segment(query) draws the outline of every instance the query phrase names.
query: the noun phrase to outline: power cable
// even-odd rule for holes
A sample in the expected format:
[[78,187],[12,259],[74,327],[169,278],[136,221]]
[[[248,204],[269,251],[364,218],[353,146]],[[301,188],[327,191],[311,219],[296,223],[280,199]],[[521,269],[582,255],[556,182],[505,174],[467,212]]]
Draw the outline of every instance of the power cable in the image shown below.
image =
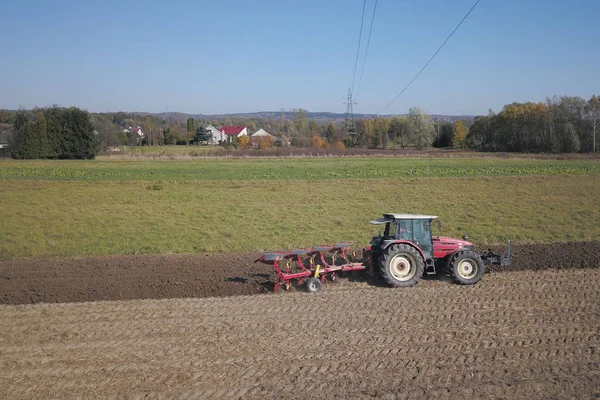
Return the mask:
[[364,71],[367,58],[368,51],[370,43],[373,25],[377,6],[377,0],[375,0],[374,8],[369,31],[368,39],[367,43],[364,57],[360,76],[355,98],[356,99],[358,99],[358,97],[360,89]]
[[442,44],[433,55],[414,77],[402,90],[397,96],[384,107],[375,114],[379,114],[387,108],[397,100],[411,85],[431,62],[436,56],[453,35],[458,29],[466,19],[481,0],[477,0],[460,22],[454,29]]
[[359,36],[358,45],[355,63],[353,78],[351,90],[354,91],[354,87],[357,68],[359,56],[362,33],[366,4],[366,0],[364,0],[363,3],[363,9],[362,13],[360,29]]

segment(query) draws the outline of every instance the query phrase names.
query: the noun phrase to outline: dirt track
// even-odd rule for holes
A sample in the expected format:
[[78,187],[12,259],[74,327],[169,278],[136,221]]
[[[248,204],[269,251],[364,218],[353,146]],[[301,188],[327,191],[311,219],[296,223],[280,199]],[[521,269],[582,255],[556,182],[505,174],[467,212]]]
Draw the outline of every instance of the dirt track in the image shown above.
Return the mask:
[[[149,299],[224,296],[262,293],[272,290],[274,277],[272,266],[252,262],[260,254],[254,253],[235,253],[237,254],[197,255],[126,256],[61,259],[7,260],[0,261],[0,304],[24,304],[44,302],[73,302],[107,300]],[[542,244],[513,246],[513,264],[507,268],[494,267],[492,271],[508,271],[590,267],[600,268],[600,242],[577,242],[560,244]],[[506,248],[495,249],[506,252]]]
[[477,398],[598,398],[600,394],[600,269],[528,271],[488,275],[479,285],[466,287],[435,280],[424,281],[414,288],[397,290],[372,286],[364,282],[346,282],[314,295],[299,292],[220,298],[180,299],[0,306],[0,398],[62,398],[120,396],[131,398],[159,397],[178,398],[442,398],[454,399]]

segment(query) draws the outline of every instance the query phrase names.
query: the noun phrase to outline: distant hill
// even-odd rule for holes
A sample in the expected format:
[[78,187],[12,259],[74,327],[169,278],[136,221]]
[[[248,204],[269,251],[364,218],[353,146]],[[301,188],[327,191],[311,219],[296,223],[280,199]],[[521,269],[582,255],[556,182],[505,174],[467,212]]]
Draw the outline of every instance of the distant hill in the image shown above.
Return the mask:
[[[192,114],[177,112],[149,113],[143,112],[136,112],[131,114],[142,115],[154,115],[160,118],[167,120],[183,122],[189,118],[193,118],[197,120],[201,120],[205,119],[209,120],[220,119],[264,119],[271,120],[275,119],[294,120],[298,113],[295,111],[259,111],[261,112],[247,113],[215,114]],[[336,123],[343,123],[346,117],[346,113],[320,112],[309,112],[307,114],[308,118],[314,120],[320,124],[325,124],[331,122]],[[469,121],[473,120],[475,116],[469,115],[431,115],[434,121],[454,122],[458,120],[464,120]],[[373,114],[355,114],[356,119],[375,118],[379,115]],[[393,114],[391,115],[380,115],[383,117],[404,116],[407,114]]]

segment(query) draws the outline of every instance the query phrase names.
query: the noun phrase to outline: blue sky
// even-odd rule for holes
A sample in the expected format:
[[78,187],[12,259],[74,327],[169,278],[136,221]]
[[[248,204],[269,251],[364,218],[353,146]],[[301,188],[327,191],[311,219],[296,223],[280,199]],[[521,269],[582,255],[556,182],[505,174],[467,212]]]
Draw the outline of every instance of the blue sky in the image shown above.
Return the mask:
[[[0,26],[0,109],[52,105],[77,106],[94,112],[113,111],[176,111],[205,114],[266,111],[300,108],[316,111],[345,112],[344,100],[352,82],[363,2],[359,0],[292,0],[134,1],[0,0],[2,19]],[[554,95],[591,96],[600,92],[600,0],[483,0],[415,83],[383,113],[405,113],[414,105],[436,114],[485,114],[490,108],[496,111],[512,101],[539,101]],[[355,112],[376,113],[393,99],[425,63],[473,4],[475,0],[379,0],[369,51]],[[374,0],[367,0],[360,62],[362,62]]]

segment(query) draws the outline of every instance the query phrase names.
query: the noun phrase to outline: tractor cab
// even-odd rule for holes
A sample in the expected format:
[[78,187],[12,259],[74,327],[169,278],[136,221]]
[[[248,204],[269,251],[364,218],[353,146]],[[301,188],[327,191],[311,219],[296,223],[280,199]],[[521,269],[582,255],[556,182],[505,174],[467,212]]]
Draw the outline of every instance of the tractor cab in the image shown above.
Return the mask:
[[431,221],[438,216],[414,214],[383,214],[383,218],[369,222],[375,225],[385,225],[383,236],[379,235],[372,238],[371,243],[371,247],[374,251],[377,248],[385,248],[390,244],[402,241],[410,242],[417,246],[423,253],[426,259],[432,260],[434,257],[433,238],[431,228]]

